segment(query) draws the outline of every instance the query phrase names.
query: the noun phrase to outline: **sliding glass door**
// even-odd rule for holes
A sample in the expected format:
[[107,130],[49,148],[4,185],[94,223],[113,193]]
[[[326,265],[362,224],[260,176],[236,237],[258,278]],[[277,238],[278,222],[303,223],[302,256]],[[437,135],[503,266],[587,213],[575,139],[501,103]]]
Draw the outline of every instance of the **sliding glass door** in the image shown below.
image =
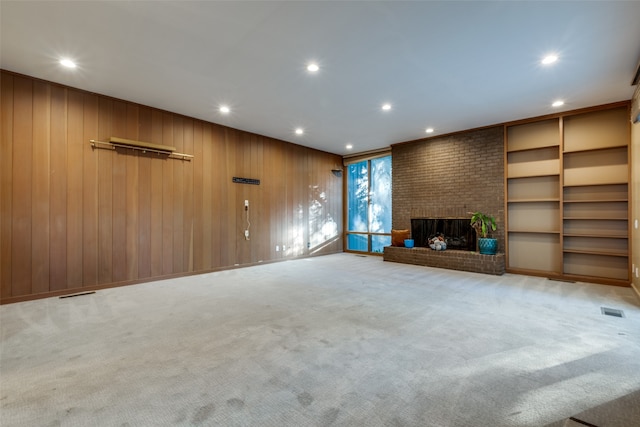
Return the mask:
[[351,163],[347,165],[347,223],[346,250],[351,251],[371,253],[382,253],[384,247],[391,244],[391,155]]

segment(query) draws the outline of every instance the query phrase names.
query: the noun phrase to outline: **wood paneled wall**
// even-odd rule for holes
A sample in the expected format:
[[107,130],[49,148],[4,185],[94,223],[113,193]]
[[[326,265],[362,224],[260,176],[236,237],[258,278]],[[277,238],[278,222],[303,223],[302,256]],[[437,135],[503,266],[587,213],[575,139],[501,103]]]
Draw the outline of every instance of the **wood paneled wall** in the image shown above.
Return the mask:
[[[1,147],[0,291],[2,303],[102,288],[295,257],[342,252],[342,180],[330,172],[342,164],[342,157],[187,117],[2,71],[1,78]],[[112,136],[174,146],[178,151],[195,155],[191,162],[130,150],[115,151],[91,148],[90,139],[106,141]],[[232,184],[233,176],[261,179],[260,185]],[[250,240],[243,236],[248,224],[243,200],[249,200]]]

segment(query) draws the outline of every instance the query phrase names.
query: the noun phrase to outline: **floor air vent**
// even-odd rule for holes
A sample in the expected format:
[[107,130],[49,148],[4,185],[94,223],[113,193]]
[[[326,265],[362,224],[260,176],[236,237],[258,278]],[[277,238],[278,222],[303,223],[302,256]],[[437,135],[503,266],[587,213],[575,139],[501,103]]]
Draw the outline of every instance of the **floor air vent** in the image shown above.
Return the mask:
[[579,419],[578,418],[570,417],[565,424],[565,426],[580,426],[595,427],[599,427],[595,425]]
[[577,283],[574,281],[566,279],[556,278],[549,277],[548,280],[561,282],[572,283]]
[[615,317],[624,318],[624,312],[621,310],[610,308],[605,307],[601,307],[601,311],[603,315],[613,316]]
[[60,296],[59,299],[69,298],[74,297],[93,294],[97,293],[94,291],[87,291],[89,292],[84,292],[66,295]]

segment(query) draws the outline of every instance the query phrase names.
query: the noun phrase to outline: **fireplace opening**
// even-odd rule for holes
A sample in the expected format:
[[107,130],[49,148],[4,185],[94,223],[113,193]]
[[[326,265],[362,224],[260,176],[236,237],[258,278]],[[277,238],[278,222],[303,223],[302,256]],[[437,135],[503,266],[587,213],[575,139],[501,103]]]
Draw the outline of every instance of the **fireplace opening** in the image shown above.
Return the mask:
[[432,218],[416,218],[411,220],[411,235],[414,240],[415,247],[429,247],[429,239],[439,236],[443,237],[446,243],[447,250],[453,249],[457,250],[476,251],[476,235],[475,231],[470,224],[470,219]]

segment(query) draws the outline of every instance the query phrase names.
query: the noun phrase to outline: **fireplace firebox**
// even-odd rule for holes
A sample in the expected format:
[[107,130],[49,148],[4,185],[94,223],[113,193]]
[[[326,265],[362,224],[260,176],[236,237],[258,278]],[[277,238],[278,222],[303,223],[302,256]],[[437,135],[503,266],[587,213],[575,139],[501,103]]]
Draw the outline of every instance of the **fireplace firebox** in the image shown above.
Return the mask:
[[476,251],[476,236],[475,231],[470,224],[470,219],[434,218],[415,218],[411,220],[411,235],[417,247],[429,247],[429,239],[439,236],[443,237],[447,244],[447,250],[453,249],[457,250]]

